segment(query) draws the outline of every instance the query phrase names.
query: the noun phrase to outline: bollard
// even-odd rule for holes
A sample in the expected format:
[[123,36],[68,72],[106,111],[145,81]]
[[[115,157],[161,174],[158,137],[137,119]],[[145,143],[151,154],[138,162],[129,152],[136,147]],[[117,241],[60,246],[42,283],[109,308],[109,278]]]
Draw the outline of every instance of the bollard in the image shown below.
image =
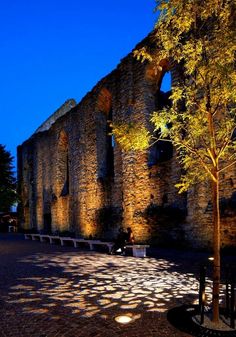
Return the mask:
[[226,288],[225,299],[226,309],[225,313],[226,317],[229,317],[230,309],[230,301],[229,297],[230,299],[229,290],[229,269],[227,265],[226,274]]
[[200,272],[200,278],[199,295],[199,310],[201,319],[200,320],[200,321],[201,326],[204,322],[204,315],[205,297],[205,285],[206,271],[206,267],[204,266],[202,266]]
[[234,310],[235,312],[235,285],[232,281],[231,285],[231,289],[230,304],[230,327],[233,329],[235,329]]

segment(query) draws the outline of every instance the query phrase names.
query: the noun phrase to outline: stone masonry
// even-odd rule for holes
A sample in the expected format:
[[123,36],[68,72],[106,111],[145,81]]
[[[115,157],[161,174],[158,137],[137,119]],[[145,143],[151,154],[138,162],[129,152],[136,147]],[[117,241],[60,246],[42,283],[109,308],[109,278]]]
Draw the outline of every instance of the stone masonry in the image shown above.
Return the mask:
[[[154,244],[183,244],[198,247],[209,247],[212,241],[211,196],[207,185],[196,187],[184,195],[179,195],[174,185],[178,182],[181,172],[173,150],[162,145],[144,152],[123,151],[116,143],[110,133],[109,121],[143,122],[148,126],[150,114],[165,103],[165,94],[160,91],[162,79],[168,68],[167,62],[163,62],[163,72],[156,71],[151,64],[138,62],[130,52],[120,63],[114,71],[104,78],[77,104],[73,100],[69,100],[40,126],[33,135],[18,148],[18,169],[19,191],[22,201],[19,208],[21,215],[21,224],[24,229],[32,229],[44,232],[72,232],[77,236],[113,239],[120,225],[132,227],[137,242],[148,242]],[[236,246],[236,168],[232,167],[225,175],[222,187],[222,246]],[[171,68],[172,85],[180,75],[178,69]],[[141,43],[148,43],[148,38]]]

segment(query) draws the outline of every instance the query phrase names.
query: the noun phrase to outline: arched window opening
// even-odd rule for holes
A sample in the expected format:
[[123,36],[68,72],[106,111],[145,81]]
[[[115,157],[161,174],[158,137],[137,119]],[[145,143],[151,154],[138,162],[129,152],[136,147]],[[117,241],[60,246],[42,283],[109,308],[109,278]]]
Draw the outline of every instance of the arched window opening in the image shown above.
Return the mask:
[[[165,72],[162,77],[161,80],[161,84],[155,95],[155,111],[162,110],[165,108],[168,110],[168,107],[171,107],[170,94],[171,96],[171,73],[169,72]],[[150,150],[149,157],[149,166],[155,165],[159,163],[167,161],[171,159],[173,155],[173,146],[170,142],[166,141],[159,141],[154,144]],[[158,130],[155,135],[157,139],[159,136]]]
[[98,96],[97,106],[98,112],[96,118],[97,151],[98,173],[98,179],[105,179],[114,177],[114,144],[115,146],[114,138],[112,134],[112,130],[111,125],[113,119],[112,102],[112,96],[108,89],[102,88]]
[[170,92],[171,90],[171,73],[172,72],[168,71],[166,72],[165,72],[162,78],[161,82],[160,91],[161,91],[165,93]]
[[112,119],[112,108],[109,112],[108,116],[107,127],[107,139],[106,143],[107,149],[107,159],[106,157],[107,165],[107,176],[110,177],[114,177],[114,144],[115,146],[114,137],[112,134],[112,129],[110,123],[111,125]]
[[67,196],[69,193],[69,157],[67,152],[66,159],[66,165],[65,163],[66,167],[65,180],[60,196]]
[[65,131],[61,131],[59,139],[58,150],[58,177],[59,185],[60,197],[68,196],[69,192],[69,163],[68,142],[68,137]]
[[161,80],[161,85],[159,91],[158,89],[155,95],[155,109],[157,110],[161,110],[167,107],[167,108],[171,106],[170,96],[171,94],[171,74],[170,72],[166,72],[163,76]]

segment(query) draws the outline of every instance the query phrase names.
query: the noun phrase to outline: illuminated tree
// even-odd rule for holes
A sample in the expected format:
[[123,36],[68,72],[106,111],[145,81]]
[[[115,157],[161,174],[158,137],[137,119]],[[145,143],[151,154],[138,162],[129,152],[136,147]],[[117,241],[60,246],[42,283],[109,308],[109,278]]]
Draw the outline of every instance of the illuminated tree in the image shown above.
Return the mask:
[[[212,188],[213,222],[213,247],[214,255],[213,278],[213,322],[219,322],[220,249],[220,222],[219,189],[221,178],[221,173],[236,165],[236,115],[235,111],[236,85],[235,60],[236,46],[236,33],[235,26],[236,18],[235,1],[229,0],[159,0],[156,9],[160,13],[154,34],[156,51],[149,50],[147,46],[135,52],[136,57],[142,61],[150,61],[156,65],[157,71],[163,70],[160,64],[161,60],[169,60],[170,67],[178,67],[182,75],[177,82],[173,83],[171,96],[172,106],[153,113],[151,120],[160,136],[159,140],[172,142],[175,147],[178,158],[184,169],[184,173],[177,185],[180,193],[187,190],[196,183],[210,180]],[[118,143],[125,149],[131,149],[135,150],[148,148],[153,137],[143,125],[113,125],[113,130]]]
[[12,163],[13,157],[11,157],[10,152],[6,151],[4,146],[0,144],[0,211],[1,211],[5,212],[10,211],[10,207],[17,201],[16,190],[16,181],[13,172],[13,168]]

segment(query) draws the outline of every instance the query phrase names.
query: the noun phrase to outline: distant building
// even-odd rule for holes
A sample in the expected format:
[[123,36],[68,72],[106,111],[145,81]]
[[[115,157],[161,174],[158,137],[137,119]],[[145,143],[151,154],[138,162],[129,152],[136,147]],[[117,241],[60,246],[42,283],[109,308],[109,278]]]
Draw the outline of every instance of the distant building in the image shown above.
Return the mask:
[[4,232],[15,231],[13,232],[17,231],[18,225],[18,220],[17,213],[13,211],[9,212],[0,212],[0,232]]
[[[38,128],[35,133],[18,148],[18,169],[19,191],[22,201],[19,207],[21,214],[21,226],[26,229],[36,229],[40,231],[72,231],[78,236],[94,236],[111,239],[116,233],[120,225],[131,226],[137,241],[155,243],[159,245],[188,244],[195,247],[208,247],[212,241],[212,218],[211,197],[207,184],[196,187],[185,195],[179,195],[175,185],[179,179],[181,171],[172,148],[164,143],[154,147],[145,152],[124,152],[116,143],[110,134],[109,121],[142,121],[148,125],[150,114],[168,103],[168,94],[160,91],[162,79],[168,68],[168,62],[163,62],[163,72],[155,70],[151,64],[138,62],[130,53],[121,62],[116,69],[103,79],[77,105],[74,100],[69,100]],[[236,246],[236,168],[232,167],[225,175],[222,187],[222,246]],[[171,71],[173,84],[181,74],[175,67]],[[142,43],[147,43],[148,39]]]

